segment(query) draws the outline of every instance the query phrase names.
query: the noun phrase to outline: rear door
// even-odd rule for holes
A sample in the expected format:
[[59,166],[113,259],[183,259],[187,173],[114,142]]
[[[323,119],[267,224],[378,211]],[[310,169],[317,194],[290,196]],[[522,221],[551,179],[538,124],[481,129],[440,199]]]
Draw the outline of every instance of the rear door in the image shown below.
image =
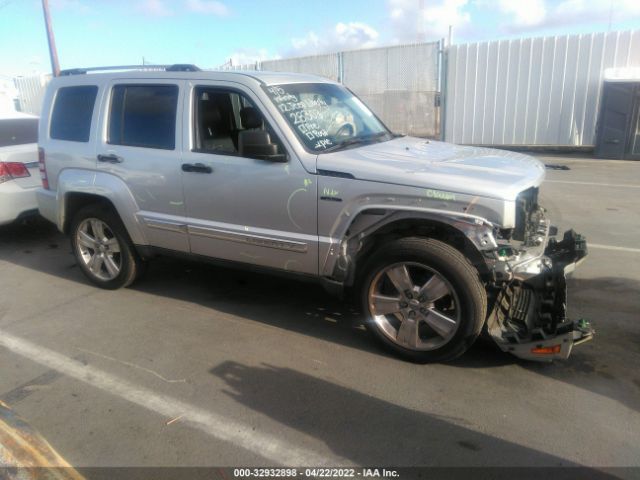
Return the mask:
[[188,252],[189,246],[184,216],[185,212],[183,197],[180,153],[182,145],[181,136],[181,116],[183,88],[184,82],[170,79],[152,80],[135,80],[119,79],[110,83],[105,97],[100,138],[96,156],[98,169],[120,178],[134,197],[139,210],[136,214],[151,245],[172,250]]

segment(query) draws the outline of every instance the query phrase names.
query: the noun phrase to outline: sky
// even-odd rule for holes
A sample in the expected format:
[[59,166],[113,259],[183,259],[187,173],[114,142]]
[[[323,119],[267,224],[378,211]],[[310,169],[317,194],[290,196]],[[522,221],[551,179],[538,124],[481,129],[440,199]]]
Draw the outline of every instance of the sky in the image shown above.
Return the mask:
[[[204,68],[214,68],[231,61],[235,64],[271,59],[445,38],[451,24],[454,43],[519,37],[634,29],[640,28],[640,0],[49,0],[61,68],[152,63],[159,64],[192,63]],[[40,0],[0,0],[0,77],[49,72],[51,68]]]

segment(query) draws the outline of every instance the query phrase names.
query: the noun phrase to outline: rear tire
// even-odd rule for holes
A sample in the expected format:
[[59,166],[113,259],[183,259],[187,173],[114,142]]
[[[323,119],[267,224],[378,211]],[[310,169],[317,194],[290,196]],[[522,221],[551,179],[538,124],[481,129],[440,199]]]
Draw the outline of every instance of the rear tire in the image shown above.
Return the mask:
[[72,250],[82,271],[89,280],[100,288],[113,290],[129,286],[143,273],[146,265],[138,255],[121,220],[113,210],[105,205],[96,204],[84,207],[77,213],[73,219],[70,232]]
[[487,305],[486,291],[481,282],[477,271],[458,250],[440,241],[428,238],[411,237],[399,239],[385,245],[373,254],[364,266],[359,287],[361,304],[367,318],[366,326],[376,339],[392,352],[409,360],[421,363],[450,360],[463,354],[474,342],[480,333],[486,317]]

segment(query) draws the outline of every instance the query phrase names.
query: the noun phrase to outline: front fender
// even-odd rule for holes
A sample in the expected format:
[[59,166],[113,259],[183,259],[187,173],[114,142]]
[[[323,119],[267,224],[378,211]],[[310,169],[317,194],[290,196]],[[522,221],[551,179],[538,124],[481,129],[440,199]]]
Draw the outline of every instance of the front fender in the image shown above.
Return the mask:
[[494,225],[484,219],[470,214],[458,214],[433,210],[427,208],[417,209],[413,207],[396,205],[391,209],[388,204],[370,205],[360,211],[347,226],[344,235],[329,248],[324,259],[322,270],[322,275],[339,281],[343,281],[349,278],[353,264],[353,255],[359,251],[362,241],[386,226],[396,222],[416,220],[442,225],[458,231],[462,235],[480,252],[497,248],[497,244],[493,233]]
[[72,220],[67,217],[68,196],[73,193],[80,193],[98,196],[106,199],[111,202],[123,223],[133,243],[137,245],[149,245],[148,241],[136,216],[139,207],[132,193],[123,180],[116,176],[105,172],[98,172],[94,170],[74,169],[65,169],[60,172],[58,179],[57,201],[58,205],[58,227],[62,230],[67,221]]

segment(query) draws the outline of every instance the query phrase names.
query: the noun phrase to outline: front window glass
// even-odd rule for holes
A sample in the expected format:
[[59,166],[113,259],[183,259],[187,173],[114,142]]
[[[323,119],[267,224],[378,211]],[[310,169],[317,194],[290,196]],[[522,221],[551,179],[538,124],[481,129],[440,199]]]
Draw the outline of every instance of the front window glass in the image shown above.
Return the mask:
[[393,135],[358,98],[342,86],[326,83],[302,83],[265,86],[265,91],[307,149],[317,153],[327,152],[392,139]]

